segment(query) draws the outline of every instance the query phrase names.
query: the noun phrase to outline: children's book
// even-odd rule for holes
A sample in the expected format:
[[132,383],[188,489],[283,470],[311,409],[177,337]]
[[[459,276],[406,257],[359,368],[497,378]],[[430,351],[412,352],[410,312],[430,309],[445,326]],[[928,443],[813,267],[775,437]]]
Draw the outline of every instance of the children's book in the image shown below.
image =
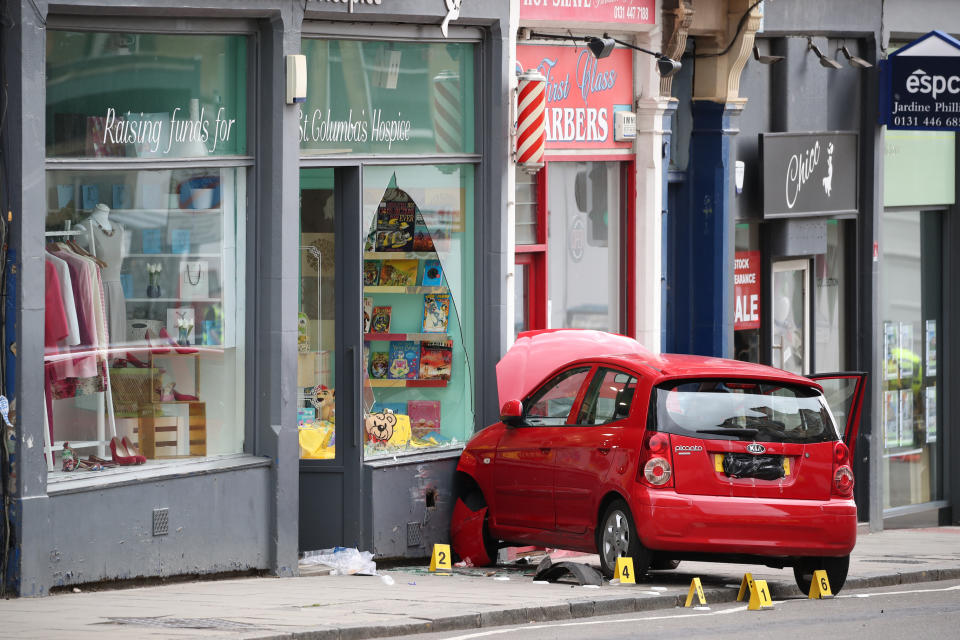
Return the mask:
[[450,380],[452,372],[452,343],[448,341],[426,342],[421,344],[420,359],[420,379],[427,380]]
[[430,231],[428,227],[418,224],[415,228],[413,239],[413,251],[426,252],[434,251],[435,249]]
[[375,286],[379,284],[380,277],[380,273],[382,266],[382,261],[378,260],[364,260],[363,281],[363,286]]
[[377,210],[377,231],[398,230],[406,230],[412,233],[415,225],[416,209],[415,203],[411,201],[386,201],[381,203]]
[[412,286],[416,285],[418,267],[419,261],[414,259],[408,260],[385,260],[381,269],[380,282],[380,286]]
[[392,306],[374,306],[372,309],[371,332],[376,333],[389,333],[391,325]]
[[389,367],[389,357],[387,352],[383,351],[373,351],[370,355],[370,364],[369,373],[371,378],[376,379],[386,379]]
[[425,260],[421,285],[425,286],[442,286],[443,282],[443,274],[441,264],[439,260]]
[[413,232],[409,229],[397,229],[395,230],[376,231],[375,240],[375,250],[379,252],[404,252],[413,250]]
[[440,401],[432,400],[411,400],[407,402],[407,412],[410,419],[413,436],[418,438],[422,438],[432,431],[440,431],[440,417],[441,405]]
[[408,407],[408,403],[404,402],[374,402],[371,413],[381,413],[389,410],[390,411],[397,415],[407,415]]
[[393,379],[417,379],[419,373],[420,347],[419,343],[412,341],[391,341],[389,349],[389,361],[388,378]]
[[448,325],[450,306],[450,294],[446,293],[439,293],[435,294],[424,294],[424,313],[422,329],[424,333],[446,333]]
[[364,333],[369,333],[371,329],[372,318],[373,310],[373,299],[370,297],[364,297]]

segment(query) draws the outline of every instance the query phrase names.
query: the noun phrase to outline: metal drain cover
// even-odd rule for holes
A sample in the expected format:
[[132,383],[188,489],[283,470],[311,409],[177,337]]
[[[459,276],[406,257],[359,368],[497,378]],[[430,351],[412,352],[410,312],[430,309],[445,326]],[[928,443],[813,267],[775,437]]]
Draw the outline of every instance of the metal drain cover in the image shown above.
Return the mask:
[[107,618],[109,623],[127,625],[133,625],[160,628],[199,629],[237,631],[265,630],[264,628],[245,623],[215,618],[174,618],[163,616],[161,617],[149,617],[139,618],[135,617],[113,618]]

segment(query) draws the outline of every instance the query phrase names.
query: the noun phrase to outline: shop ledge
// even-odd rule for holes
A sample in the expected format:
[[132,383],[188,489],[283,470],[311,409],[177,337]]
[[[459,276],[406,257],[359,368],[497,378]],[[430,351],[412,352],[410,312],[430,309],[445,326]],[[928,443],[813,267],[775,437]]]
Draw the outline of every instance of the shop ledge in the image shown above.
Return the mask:
[[148,464],[113,467],[99,471],[75,471],[68,474],[53,474],[48,478],[47,495],[61,495],[106,489],[149,482],[272,466],[272,458],[242,454],[230,454],[200,458],[181,458],[152,461]]
[[363,259],[415,259],[422,260],[437,258],[437,253],[428,251],[426,252],[382,252],[364,252]]
[[364,334],[364,340],[368,342],[371,341],[410,341],[433,342],[444,342],[449,344],[453,344],[448,335],[444,333],[381,333],[369,332]]
[[376,286],[368,286],[364,287],[364,293],[393,293],[402,294],[425,293],[445,293],[450,290],[444,286],[394,286],[378,285]]

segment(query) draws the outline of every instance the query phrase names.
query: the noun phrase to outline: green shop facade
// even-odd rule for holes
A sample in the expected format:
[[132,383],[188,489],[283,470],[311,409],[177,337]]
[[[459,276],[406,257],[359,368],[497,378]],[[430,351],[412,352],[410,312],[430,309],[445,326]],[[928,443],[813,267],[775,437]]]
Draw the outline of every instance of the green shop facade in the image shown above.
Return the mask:
[[[3,393],[11,402],[2,475],[9,534],[4,540],[4,589],[27,597],[82,583],[188,574],[260,572],[295,576],[299,552],[341,545],[369,550],[382,557],[421,557],[447,536],[456,460],[466,439],[497,416],[494,365],[505,348],[505,215],[509,164],[509,3],[469,3],[450,13],[442,0],[388,0],[354,3],[208,0],[183,7],[166,1],[50,2],[6,2],[3,78],[10,100],[2,133],[3,203],[6,236]],[[287,103],[287,56],[306,59],[306,100]]]

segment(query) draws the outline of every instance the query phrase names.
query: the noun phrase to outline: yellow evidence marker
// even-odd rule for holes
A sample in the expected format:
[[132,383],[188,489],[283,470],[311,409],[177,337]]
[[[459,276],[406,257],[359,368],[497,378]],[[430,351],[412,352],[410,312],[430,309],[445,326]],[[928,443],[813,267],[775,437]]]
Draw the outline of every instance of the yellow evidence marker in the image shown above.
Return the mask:
[[690,607],[693,601],[694,595],[696,595],[698,602],[695,608],[704,607],[707,605],[704,595],[700,579],[696,577],[692,579],[684,607]]
[[833,598],[833,596],[827,575],[825,570],[815,570],[809,592],[808,599],[814,599]]
[[737,601],[742,601],[747,594],[749,594],[748,610],[770,609],[774,608],[772,602],[767,584],[765,580],[754,580],[751,573],[746,573],[741,583],[737,598]]
[[631,557],[618,557],[616,563],[615,575],[614,578],[619,580],[621,584],[630,583],[635,584],[635,579],[633,571],[633,562]]
[[451,554],[449,545],[445,544],[434,544],[433,551],[429,568],[429,572],[435,572],[439,569],[452,570],[451,559]]

